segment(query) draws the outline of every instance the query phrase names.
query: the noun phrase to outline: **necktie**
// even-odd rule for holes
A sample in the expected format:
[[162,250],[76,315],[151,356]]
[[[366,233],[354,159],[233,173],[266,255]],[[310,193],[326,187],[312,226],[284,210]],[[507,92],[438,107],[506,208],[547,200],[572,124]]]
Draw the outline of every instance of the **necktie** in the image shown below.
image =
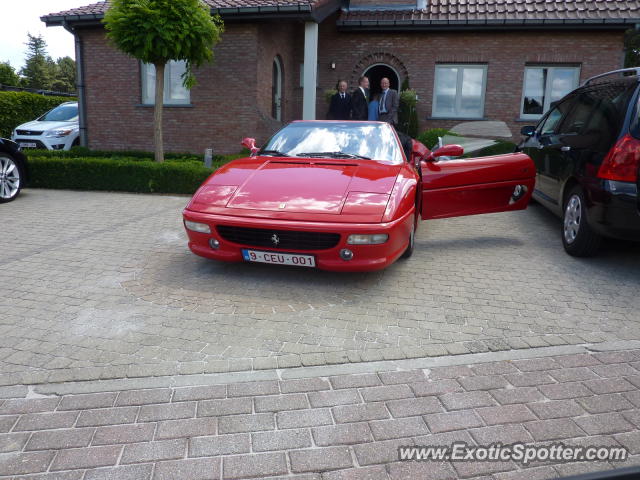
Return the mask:
[[346,94],[342,93],[341,96],[341,97],[344,101],[345,98],[345,95]]
[[379,113],[387,113],[386,107],[385,105],[386,101],[386,97],[388,90],[386,90],[383,95],[380,101],[379,109]]

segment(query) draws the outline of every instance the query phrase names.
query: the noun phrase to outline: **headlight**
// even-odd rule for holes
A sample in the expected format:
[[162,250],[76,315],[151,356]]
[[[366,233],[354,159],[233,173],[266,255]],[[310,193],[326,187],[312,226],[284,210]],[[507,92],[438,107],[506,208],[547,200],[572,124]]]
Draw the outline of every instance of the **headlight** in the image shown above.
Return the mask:
[[190,230],[202,233],[210,234],[211,232],[209,225],[202,223],[195,222],[187,220],[185,220],[184,223],[186,228]]
[[388,239],[388,234],[353,234],[348,236],[347,242],[348,244],[355,245],[381,244],[386,242]]
[[60,138],[69,135],[75,131],[75,129],[55,129],[57,130],[52,130],[46,133],[44,137],[52,138],[50,137]]

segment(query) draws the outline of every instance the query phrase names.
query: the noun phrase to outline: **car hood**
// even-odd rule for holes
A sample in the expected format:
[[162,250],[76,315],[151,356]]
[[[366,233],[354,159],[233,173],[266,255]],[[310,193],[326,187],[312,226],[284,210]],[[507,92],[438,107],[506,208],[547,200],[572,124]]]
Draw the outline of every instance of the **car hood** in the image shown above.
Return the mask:
[[[381,216],[401,167],[369,160],[298,159],[257,157],[234,161],[218,170],[201,188],[194,197],[189,209],[214,213],[209,207],[224,207],[228,214],[237,214],[243,211],[262,211],[279,212],[277,218],[286,218],[287,214],[309,214],[338,215],[345,210],[351,212],[357,209]],[[220,213],[219,208],[214,208],[215,213]],[[372,209],[374,203],[379,206]]]
[[54,129],[67,128],[71,128],[76,127],[80,124],[77,122],[45,121],[31,121],[20,125],[15,129],[18,130],[45,131]]

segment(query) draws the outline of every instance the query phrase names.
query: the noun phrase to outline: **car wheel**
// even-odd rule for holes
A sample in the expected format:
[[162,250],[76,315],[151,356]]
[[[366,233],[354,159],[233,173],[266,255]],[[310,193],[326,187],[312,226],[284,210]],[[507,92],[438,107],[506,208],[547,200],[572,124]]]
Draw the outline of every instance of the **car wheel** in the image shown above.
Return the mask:
[[580,187],[574,187],[568,195],[564,205],[563,212],[562,239],[565,251],[572,256],[581,257],[593,256],[597,251],[601,243],[602,237],[593,231],[589,225],[586,216],[587,215],[584,194]]
[[23,177],[21,169],[18,163],[10,156],[8,154],[0,153],[0,203],[3,203],[11,201],[15,199],[21,190],[23,181]]
[[401,256],[400,258],[405,259],[411,257],[413,253],[414,249],[415,229],[416,231],[415,225],[415,221],[414,221],[409,237],[409,242],[407,248]]

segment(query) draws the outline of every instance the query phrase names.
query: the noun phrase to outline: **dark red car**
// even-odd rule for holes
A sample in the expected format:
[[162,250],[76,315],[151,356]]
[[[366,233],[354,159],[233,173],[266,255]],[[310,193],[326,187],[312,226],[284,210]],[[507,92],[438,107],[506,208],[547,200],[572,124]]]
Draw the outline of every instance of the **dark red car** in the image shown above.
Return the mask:
[[[190,249],[198,255],[216,260],[257,262],[312,267],[340,271],[365,271],[385,268],[402,256],[409,257],[414,249],[414,235],[421,220],[525,209],[536,181],[533,161],[525,154],[517,153],[480,158],[438,161],[438,157],[462,155],[462,147],[450,144],[432,152],[415,140],[402,143],[392,126],[381,122],[331,121],[299,121],[287,125],[273,136],[261,150],[254,148],[251,156],[230,162],[211,175],[197,191],[183,213]],[[245,145],[254,146],[251,139],[246,139]]]

